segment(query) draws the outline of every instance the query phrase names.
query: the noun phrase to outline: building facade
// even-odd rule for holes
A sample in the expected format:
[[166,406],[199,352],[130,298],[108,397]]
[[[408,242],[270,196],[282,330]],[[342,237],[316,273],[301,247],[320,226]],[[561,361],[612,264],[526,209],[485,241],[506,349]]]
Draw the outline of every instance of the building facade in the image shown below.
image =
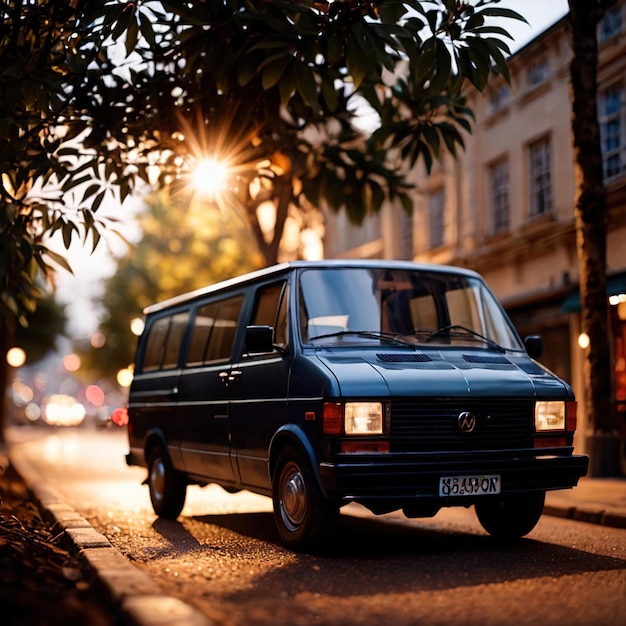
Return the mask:
[[[575,176],[571,134],[571,108],[569,66],[572,57],[568,17],[563,18],[510,57],[511,83],[494,76],[484,94],[469,93],[469,105],[476,117],[472,135],[466,138],[466,147],[456,160],[447,156],[428,174],[418,167],[412,174],[416,185],[413,216],[407,217],[399,207],[389,206],[366,223],[366,229],[351,228],[341,216],[329,216],[326,229],[325,249],[327,257],[396,257],[468,267],[481,272],[499,298],[522,336],[541,334],[545,345],[543,364],[572,384],[579,400],[584,397],[583,370],[584,350],[580,328],[579,277],[574,216]],[[599,31],[600,50],[598,104],[609,211],[607,268],[612,329],[616,407],[626,434],[626,1],[622,0],[605,18]],[[579,402],[579,433],[586,433],[584,402]],[[584,451],[584,437],[578,436],[577,449]]]

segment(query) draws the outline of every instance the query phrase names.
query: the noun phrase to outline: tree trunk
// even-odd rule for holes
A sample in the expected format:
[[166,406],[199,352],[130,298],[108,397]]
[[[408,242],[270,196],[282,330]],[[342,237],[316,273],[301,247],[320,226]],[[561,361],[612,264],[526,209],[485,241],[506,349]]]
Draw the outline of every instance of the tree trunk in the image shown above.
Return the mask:
[[598,60],[597,27],[607,4],[599,0],[569,0],[573,55],[570,70],[573,107],[572,130],[576,175],[575,217],[580,277],[580,289],[582,309],[582,329],[589,337],[590,343],[586,356],[584,372],[586,412],[589,428],[586,434],[589,452],[591,457],[590,475],[615,475],[619,473],[618,439],[612,377],[613,372],[611,355],[606,272],[606,236],[607,214],[606,190],[604,185],[600,136],[597,105],[597,68]]
[[281,242],[290,205],[293,200],[291,179],[287,177],[277,177],[274,182],[274,192],[271,197],[275,210],[275,221],[273,231],[270,240],[266,241],[264,232],[261,228],[256,211],[258,207],[264,200],[248,203],[246,214],[248,223],[256,241],[258,248],[262,255],[267,266],[275,265],[278,261]]
[[7,352],[14,345],[15,335],[15,326],[16,320],[12,317],[5,317],[0,319],[0,420],[0,444],[6,443],[5,430],[8,420],[8,413],[9,407],[8,394],[9,386],[11,382],[11,371],[6,358]]

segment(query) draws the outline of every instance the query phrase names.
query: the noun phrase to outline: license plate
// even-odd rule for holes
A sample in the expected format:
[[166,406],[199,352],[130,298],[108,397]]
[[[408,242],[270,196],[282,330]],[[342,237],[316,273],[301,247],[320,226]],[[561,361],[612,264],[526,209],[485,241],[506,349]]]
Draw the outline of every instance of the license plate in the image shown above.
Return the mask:
[[479,495],[499,494],[501,490],[501,479],[500,475],[484,475],[480,476],[463,476],[441,477],[439,483],[439,496],[444,497],[456,496]]

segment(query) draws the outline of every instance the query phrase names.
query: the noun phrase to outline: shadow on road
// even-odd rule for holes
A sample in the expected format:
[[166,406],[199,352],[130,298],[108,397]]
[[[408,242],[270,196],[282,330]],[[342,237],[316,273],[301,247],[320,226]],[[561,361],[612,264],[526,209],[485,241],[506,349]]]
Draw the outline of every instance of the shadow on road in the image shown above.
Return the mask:
[[[530,539],[503,544],[486,535],[395,522],[389,519],[371,519],[342,515],[338,531],[320,551],[294,555],[281,546],[271,512],[196,516],[188,519],[192,522],[230,531],[235,556],[247,557],[246,551],[258,552],[257,540],[271,544],[273,549],[291,554],[295,557],[287,566],[283,563],[256,578],[254,584],[257,593],[285,593],[293,595],[303,592],[344,596],[405,591],[442,590],[544,577],[556,578],[584,573],[625,569],[626,560],[591,554],[585,551]],[[157,530],[181,546],[181,555],[185,550],[185,545],[198,549],[198,543],[184,528],[186,518],[181,518],[174,537],[172,527],[154,523]],[[242,536],[253,541],[241,542]],[[237,591],[229,599],[237,599]]]

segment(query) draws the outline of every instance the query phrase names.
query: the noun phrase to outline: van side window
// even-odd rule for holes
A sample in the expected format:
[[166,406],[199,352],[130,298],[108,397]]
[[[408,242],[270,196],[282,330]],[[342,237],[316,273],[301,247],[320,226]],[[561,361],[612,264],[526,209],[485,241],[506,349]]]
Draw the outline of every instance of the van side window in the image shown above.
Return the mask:
[[287,343],[287,282],[281,282],[261,288],[257,291],[252,320],[252,325],[259,325],[270,326],[274,328],[274,342],[284,347]]
[[154,321],[150,327],[145,350],[142,370],[145,372],[159,369],[170,321],[170,317],[164,317]]
[[178,365],[180,350],[184,336],[188,323],[189,313],[185,312],[174,315],[171,319],[164,351],[163,361],[161,365],[161,369],[168,369],[177,367]]
[[205,362],[205,356],[211,332],[215,322],[215,318],[217,314],[218,303],[210,303],[199,308],[195,317],[193,331],[188,353],[187,362],[187,366],[200,365]]
[[147,340],[142,369],[144,372],[162,369],[175,368],[178,364],[178,358],[188,319],[188,313],[184,312],[171,316],[163,317],[157,320],[150,326]]
[[200,307],[196,314],[187,361],[188,366],[200,365],[215,361],[226,360],[230,357],[238,324],[238,320],[244,296],[237,296],[225,300],[209,303]]

